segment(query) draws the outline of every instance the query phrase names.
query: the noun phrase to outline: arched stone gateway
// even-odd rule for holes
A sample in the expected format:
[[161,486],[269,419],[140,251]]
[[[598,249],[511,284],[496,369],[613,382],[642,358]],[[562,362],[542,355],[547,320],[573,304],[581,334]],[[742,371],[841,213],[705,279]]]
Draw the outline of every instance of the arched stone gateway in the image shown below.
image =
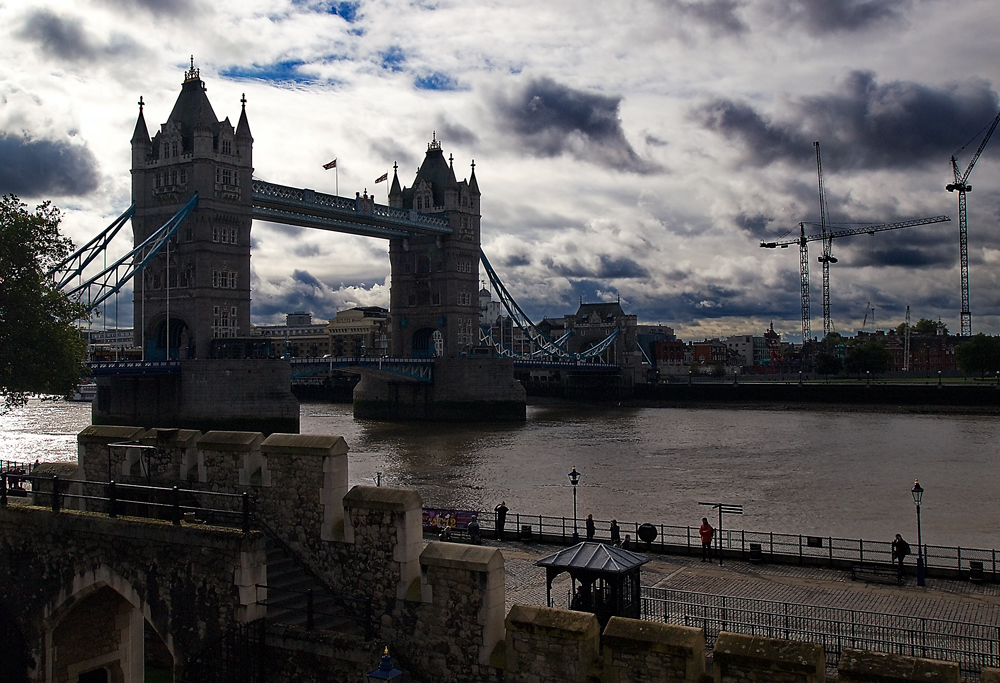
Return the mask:
[[161,666],[172,667],[174,676],[179,675],[187,661],[202,652],[206,645],[219,640],[233,625],[263,617],[263,607],[256,602],[256,584],[266,584],[266,558],[263,539],[258,533],[244,534],[239,530],[166,525],[155,521],[124,520],[70,510],[55,513],[39,507],[0,507],[0,603],[6,609],[7,619],[0,609],[0,633],[20,634],[26,653],[21,661],[11,660],[10,669],[26,674],[16,681],[137,683],[144,680],[146,634]]
[[34,668],[35,664],[24,637],[18,624],[4,605],[0,604],[0,639],[3,655],[0,659],[0,681],[7,683],[29,683],[29,670]]

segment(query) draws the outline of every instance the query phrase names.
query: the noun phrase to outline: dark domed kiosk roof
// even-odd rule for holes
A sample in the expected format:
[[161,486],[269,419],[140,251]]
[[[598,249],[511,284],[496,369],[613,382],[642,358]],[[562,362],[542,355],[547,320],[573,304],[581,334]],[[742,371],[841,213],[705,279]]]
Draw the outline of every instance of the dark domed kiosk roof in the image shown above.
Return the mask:
[[593,542],[583,542],[538,560],[535,565],[560,570],[585,570],[591,572],[606,574],[624,574],[648,562],[648,557],[614,546]]

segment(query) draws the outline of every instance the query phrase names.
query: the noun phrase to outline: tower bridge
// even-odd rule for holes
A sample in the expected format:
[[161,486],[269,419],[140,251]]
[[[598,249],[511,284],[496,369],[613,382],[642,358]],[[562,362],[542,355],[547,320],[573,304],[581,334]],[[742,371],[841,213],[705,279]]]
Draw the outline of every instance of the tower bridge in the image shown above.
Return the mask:
[[[260,385],[258,373],[236,369],[232,358],[222,373],[207,370],[216,348],[250,336],[250,232],[253,220],[387,239],[390,265],[390,356],[399,361],[390,372],[363,362],[352,367],[364,377],[355,392],[355,414],[391,418],[481,419],[484,414],[510,419],[524,419],[524,389],[514,380],[512,359],[498,357],[493,348],[481,346],[478,293],[481,252],[481,195],[472,161],[469,179],[457,180],[451,155],[447,159],[435,135],[410,187],[401,185],[395,165],[386,205],[377,204],[367,193],[348,198],[254,179],[253,140],[244,96],[237,124],[217,116],[207,96],[207,88],[193,62],[167,120],[150,136],[142,98],[131,142],[133,250],[125,279],[133,276],[135,345],[143,348],[143,362],[181,361],[179,386],[155,388],[156,404],[169,403],[178,417],[192,394],[219,393],[220,387],[185,375],[184,364],[197,361],[200,376],[207,372],[217,382],[228,376],[250,374],[225,390],[238,397],[253,383],[255,411],[270,398],[283,405],[282,414],[291,414],[286,390],[277,384]],[[150,387],[140,387],[133,367],[120,382],[109,368],[103,368],[94,413],[96,423],[144,413],[143,422],[162,424],[163,409],[149,406]],[[416,359],[434,359],[434,373],[411,372],[404,378],[389,377]],[[561,361],[569,354],[537,334],[535,327],[530,338]],[[125,283],[104,283],[105,297]],[[171,370],[161,384],[178,373]]]

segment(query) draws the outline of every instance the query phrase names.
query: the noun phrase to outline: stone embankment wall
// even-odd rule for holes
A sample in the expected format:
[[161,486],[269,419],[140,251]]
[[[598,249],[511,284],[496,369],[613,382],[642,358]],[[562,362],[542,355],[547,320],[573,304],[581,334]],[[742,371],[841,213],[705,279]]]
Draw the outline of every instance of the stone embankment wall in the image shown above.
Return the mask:
[[[503,556],[497,548],[451,543],[423,543],[421,523],[422,500],[415,490],[348,485],[347,445],[341,437],[243,432],[199,432],[94,426],[79,434],[79,477],[107,481],[109,471],[118,483],[148,483],[192,489],[195,502],[205,492],[254,493],[260,518],[266,527],[369,622],[374,639],[272,625],[268,638],[270,671],[281,680],[350,680],[373,668],[386,644],[398,665],[410,672],[414,680],[525,683],[660,681],[702,683],[707,680],[705,635],[698,629],[613,617],[602,634],[593,614],[516,604],[505,616],[505,582]],[[781,683],[823,683],[826,669],[821,645],[721,633],[714,650],[712,674],[716,683],[746,683],[765,680]],[[841,662],[841,678],[848,683],[889,683],[918,680],[928,683],[956,683],[957,665],[886,655],[847,652]],[[198,571],[180,563],[193,582]],[[178,528],[160,525],[168,539]],[[157,562],[189,562],[181,555]]]

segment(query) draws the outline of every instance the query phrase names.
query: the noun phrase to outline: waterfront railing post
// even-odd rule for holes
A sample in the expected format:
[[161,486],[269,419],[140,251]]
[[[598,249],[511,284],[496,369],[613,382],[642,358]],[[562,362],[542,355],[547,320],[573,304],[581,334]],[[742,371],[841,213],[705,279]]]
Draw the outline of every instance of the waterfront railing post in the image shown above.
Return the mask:
[[834,566],[833,549],[833,541],[832,536],[828,538],[829,561],[829,565],[831,568]]
[[108,485],[108,514],[109,518],[117,518],[117,497],[116,484],[114,480],[111,480]]
[[52,482],[52,493],[51,508],[53,513],[58,513],[60,508],[59,493],[59,479],[58,475],[53,475]]
[[242,529],[244,534],[248,534],[251,530],[250,517],[250,498],[248,492],[243,492],[242,497]]
[[7,478],[6,474],[2,474],[2,491],[0,491],[0,506],[6,507],[8,503],[7,498]]
[[178,486],[174,485],[172,489],[172,523],[175,525],[181,525],[180,495]]

